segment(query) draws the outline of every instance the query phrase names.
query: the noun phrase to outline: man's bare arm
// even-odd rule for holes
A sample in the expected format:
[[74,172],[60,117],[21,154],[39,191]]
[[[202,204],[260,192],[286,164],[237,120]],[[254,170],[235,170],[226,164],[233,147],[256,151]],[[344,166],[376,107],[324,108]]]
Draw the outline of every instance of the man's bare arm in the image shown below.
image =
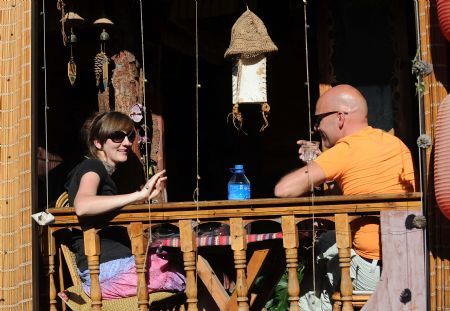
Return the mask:
[[286,175],[279,181],[275,187],[275,196],[280,197],[297,197],[311,190],[313,186],[319,185],[325,181],[325,174],[319,165],[314,162],[311,163]]

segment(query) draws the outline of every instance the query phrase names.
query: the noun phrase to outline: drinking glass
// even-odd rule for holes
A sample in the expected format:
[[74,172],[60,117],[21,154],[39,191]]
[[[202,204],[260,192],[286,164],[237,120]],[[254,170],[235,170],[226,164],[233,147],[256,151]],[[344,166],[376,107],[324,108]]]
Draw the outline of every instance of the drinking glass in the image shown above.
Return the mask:
[[301,155],[300,157],[302,161],[306,162],[310,162],[316,159],[317,155],[317,152],[319,148],[319,142],[317,141],[306,141],[305,143],[301,145],[300,150]]

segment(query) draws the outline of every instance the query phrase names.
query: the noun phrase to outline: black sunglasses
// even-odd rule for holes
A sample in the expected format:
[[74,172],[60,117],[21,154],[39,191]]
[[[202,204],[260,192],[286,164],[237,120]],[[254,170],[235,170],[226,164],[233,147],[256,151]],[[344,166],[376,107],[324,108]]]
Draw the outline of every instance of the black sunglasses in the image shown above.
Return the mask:
[[133,130],[131,130],[128,134],[122,131],[117,131],[112,133],[109,137],[114,143],[122,143],[126,136],[127,137],[128,137],[129,142],[132,144],[136,137],[135,131]]
[[348,114],[348,112],[334,111],[329,111],[331,112],[321,113],[323,114],[314,115],[314,131],[317,131],[322,120],[323,119],[328,116],[337,113]]

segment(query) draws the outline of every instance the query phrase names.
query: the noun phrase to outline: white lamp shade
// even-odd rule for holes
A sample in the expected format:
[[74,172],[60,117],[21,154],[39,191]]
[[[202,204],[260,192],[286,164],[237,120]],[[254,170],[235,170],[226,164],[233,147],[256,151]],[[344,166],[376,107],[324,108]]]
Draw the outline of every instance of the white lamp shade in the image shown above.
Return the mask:
[[232,88],[233,100],[233,104],[248,103],[263,103],[267,102],[266,71],[266,58],[264,54],[254,58],[237,58],[233,63]]

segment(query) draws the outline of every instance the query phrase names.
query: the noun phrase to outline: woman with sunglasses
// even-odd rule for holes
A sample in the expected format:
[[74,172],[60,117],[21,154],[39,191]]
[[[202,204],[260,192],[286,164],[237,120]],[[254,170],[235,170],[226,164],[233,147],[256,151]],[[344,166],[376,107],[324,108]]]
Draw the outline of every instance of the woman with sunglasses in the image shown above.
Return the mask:
[[[85,123],[88,157],[71,172],[66,186],[68,193],[70,206],[74,206],[76,214],[80,217],[80,223],[88,217],[98,217],[102,214],[120,208],[125,205],[155,198],[160,192],[166,178],[163,171],[156,174],[139,190],[132,193],[118,195],[117,187],[111,176],[117,165],[126,161],[135,137],[134,122],[125,114],[113,111],[100,114]],[[99,231],[101,242],[100,269],[100,283],[102,291],[102,299],[110,299],[135,296],[137,292],[137,274],[128,236],[125,228],[111,227]],[[149,292],[158,291],[183,291],[185,287],[185,278],[178,267],[169,261],[169,254],[165,251],[151,249],[148,253],[147,264],[149,271],[147,280]],[[84,242],[80,232],[74,233],[72,246],[76,256],[77,265],[85,292],[89,295],[90,285],[90,278],[86,258],[84,254]]]

